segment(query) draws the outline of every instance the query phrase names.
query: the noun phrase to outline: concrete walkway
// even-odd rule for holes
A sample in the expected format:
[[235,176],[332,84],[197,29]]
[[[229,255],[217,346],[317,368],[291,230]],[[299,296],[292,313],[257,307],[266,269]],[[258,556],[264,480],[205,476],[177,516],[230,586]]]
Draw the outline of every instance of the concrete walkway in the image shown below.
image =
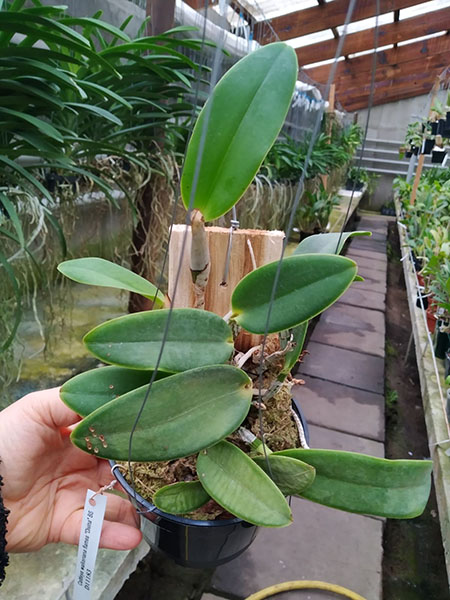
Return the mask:
[[[310,447],[356,451],[380,457],[384,457],[384,367],[387,221],[384,217],[363,216],[357,229],[373,231],[372,238],[359,237],[351,241],[347,256],[355,260],[365,281],[355,283],[349,291],[321,317],[308,346],[309,352],[296,375],[305,380],[305,385],[295,387],[294,394],[300,401],[310,426]],[[294,523],[285,529],[261,529],[253,545],[241,557],[216,569],[209,592],[201,600],[217,600],[221,598],[243,599],[261,589],[284,581],[308,579],[338,584],[357,592],[367,600],[380,600],[382,595],[382,544],[383,520],[334,510],[305,500],[295,499],[292,504]],[[290,592],[277,596],[285,600],[330,600],[337,597],[329,592],[309,591]]]

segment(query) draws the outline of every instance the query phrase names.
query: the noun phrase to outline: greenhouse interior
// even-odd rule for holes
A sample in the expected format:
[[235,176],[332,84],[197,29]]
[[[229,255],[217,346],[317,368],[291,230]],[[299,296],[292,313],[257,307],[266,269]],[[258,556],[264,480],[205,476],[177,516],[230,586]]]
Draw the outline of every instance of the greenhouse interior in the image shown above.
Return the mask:
[[258,600],[275,597],[284,600],[446,600],[450,592],[450,0],[66,0],[0,0],[0,471],[0,600]]

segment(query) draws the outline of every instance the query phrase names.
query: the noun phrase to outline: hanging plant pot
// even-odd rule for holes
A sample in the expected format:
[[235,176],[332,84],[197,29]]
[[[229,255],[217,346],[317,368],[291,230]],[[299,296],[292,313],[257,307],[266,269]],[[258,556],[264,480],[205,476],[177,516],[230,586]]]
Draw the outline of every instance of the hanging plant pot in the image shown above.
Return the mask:
[[405,156],[406,158],[410,158],[413,154],[412,150],[409,150],[405,152]]
[[[165,554],[171,558],[179,565],[191,568],[214,568],[239,556],[249,547],[255,538],[258,527],[236,518],[210,521],[191,520],[180,516],[166,513],[156,508],[153,504],[136,493],[120,471],[116,468],[115,477],[128,495],[131,502],[142,515],[141,526],[144,538],[152,548]],[[110,460],[111,465],[116,464]]]
[[423,142],[421,154],[429,154],[431,153],[434,146],[434,140],[430,139],[425,139]]
[[447,111],[446,114],[446,128],[450,128],[450,111]]
[[431,162],[435,164],[441,164],[443,161],[446,155],[446,151],[444,150],[433,150],[432,153]]
[[438,132],[438,122],[436,121],[434,122],[429,123],[429,125],[431,128],[431,133],[432,135],[436,135]]
[[411,148],[413,154],[417,156],[419,152],[419,146],[417,146],[413,145]]
[[[179,565],[190,568],[214,568],[230,561],[242,554],[252,543],[255,538],[259,528],[236,517],[230,519],[204,520],[194,520],[161,511],[135,491],[119,469],[115,469],[114,476],[126,492],[132,504],[142,514],[141,527],[144,539],[152,548],[165,554],[174,560]],[[296,399],[292,399],[292,407],[300,421],[303,428],[306,441],[309,445],[309,432],[307,422]],[[112,468],[115,464],[115,461],[109,461]]]

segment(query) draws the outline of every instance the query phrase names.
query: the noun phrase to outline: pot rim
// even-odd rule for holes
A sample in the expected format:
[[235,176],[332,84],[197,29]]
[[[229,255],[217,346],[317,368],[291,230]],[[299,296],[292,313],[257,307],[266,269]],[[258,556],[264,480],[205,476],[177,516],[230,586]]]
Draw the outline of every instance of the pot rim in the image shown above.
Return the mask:
[[[108,460],[114,476],[129,496],[150,512],[164,518],[184,525],[188,525],[200,527],[222,527],[247,522],[242,519],[235,517],[231,519],[203,520],[195,520],[164,512],[159,509],[150,502],[142,497],[137,491],[133,490],[131,486],[119,469],[114,471],[114,467],[117,463],[112,460]],[[249,525],[256,527],[257,526],[249,523]]]

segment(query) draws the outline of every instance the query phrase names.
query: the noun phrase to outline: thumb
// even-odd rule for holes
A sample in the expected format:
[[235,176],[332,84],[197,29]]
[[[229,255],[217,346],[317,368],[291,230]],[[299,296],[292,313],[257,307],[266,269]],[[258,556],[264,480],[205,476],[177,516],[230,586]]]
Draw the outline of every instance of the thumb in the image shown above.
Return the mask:
[[46,390],[35,392],[26,397],[31,402],[30,409],[37,415],[39,422],[53,429],[57,429],[63,427],[67,427],[80,421],[79,415],[65,405],[60,398],[60,386]]

